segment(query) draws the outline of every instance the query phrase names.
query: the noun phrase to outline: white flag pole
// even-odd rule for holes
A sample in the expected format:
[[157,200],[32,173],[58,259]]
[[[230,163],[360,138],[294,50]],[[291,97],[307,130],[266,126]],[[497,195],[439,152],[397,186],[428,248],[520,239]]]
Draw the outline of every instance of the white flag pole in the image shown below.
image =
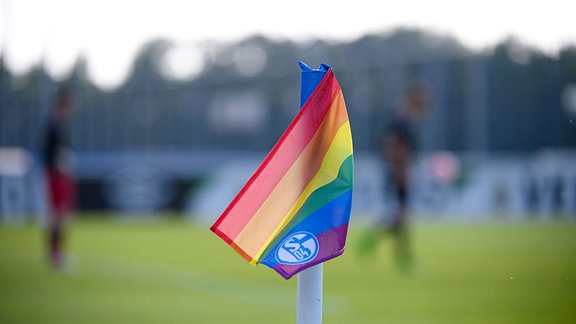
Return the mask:
[[322,323],[322,306],[323,272],[323,263],[321,263],[298,273],[297,294],[297,324],[317,324]]
[[[297,294],[297,324],[318,324],[322,323],[322,297],[323,275],[323,264],[321,263],[298,273]],[[309,67],[303,62],[298,62],[302,70],[301,93],[301,108],[324,76],[330,66],[322,64],[319,68],[314,70]]]

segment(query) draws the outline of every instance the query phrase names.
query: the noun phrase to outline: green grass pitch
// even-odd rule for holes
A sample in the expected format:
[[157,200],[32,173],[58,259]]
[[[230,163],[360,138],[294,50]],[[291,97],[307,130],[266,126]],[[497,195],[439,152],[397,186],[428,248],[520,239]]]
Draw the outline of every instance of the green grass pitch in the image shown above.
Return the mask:
[[[194,225],[181,219],[165,217],[160,220],[144,222],[119,221],[109,217],[78,217],[72,222],[68,239],[70,262],[66,273],[52,271],[45,262],[42,244],[43,236],[40,228],[32,225],[17,227],[0,226],[0,323],[296,323],[296,278],[286,281],[266,266],[252,267],[204,226]],[[522,223],[496,221],[482,223],[418,222],[414,224],[412,234],[416,263],[412,273],[407,274],[398,270],[392,258],[392,241],[383,240],[370,255],[363,255],[355,248],[363,230],[351,223],[346,253],[324,264],[323,323],[576,323],[576,222]]]

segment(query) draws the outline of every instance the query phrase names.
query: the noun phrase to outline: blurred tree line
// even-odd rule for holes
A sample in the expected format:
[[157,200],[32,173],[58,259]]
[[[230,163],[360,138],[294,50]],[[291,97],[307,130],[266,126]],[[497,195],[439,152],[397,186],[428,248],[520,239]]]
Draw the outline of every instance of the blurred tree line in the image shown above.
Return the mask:
[[[332,66],[344,92],[350,117],[356,150],[372,150],[377,148],[376,141],[403,90],[414,80],[424,81],[431,93],[430,113],[419,134],[422,150],[485,151],[532,151],[549,147],[576,148],[576,111],[574,100],[569,100],[576,83],[576,47],[568,46],[553,55],[525,46],[513,39],[505,40],[490,50],[474,51],[466,48],[453,38],[418,30],[398,29],[388,33],[372,34],[350,42],[332,42],[321,40],[303,42],[279,41],[256,35],[234,43],[206,43],[197,45],[196,52],[190,52],[190,61],[199,61],[197,70],[186,77],[178,76],[178,62],[167,65],[167,57],[177,46],[166,40],[153,40],[144,46],[134,60],[129,78],[117,88],[105,90],[96,86],[89,78],[86,59],[80,57],[66,81],[54,81],[42,66],[38,66],[25,75],[13,76],[0,59],[0,146],[19,146],[34,150],[38,147],[40,132],[47,122],[47,112],[57,86],[63,83],[73,87],[79,108],[71,124],[72,144],[76,150],[94,150],[205,149],[267,150],[273,145],[299,109],[300,70],[296,62],[303,61],[313,68],[324,62]],[[185,66],[187,57],[180,55]]]

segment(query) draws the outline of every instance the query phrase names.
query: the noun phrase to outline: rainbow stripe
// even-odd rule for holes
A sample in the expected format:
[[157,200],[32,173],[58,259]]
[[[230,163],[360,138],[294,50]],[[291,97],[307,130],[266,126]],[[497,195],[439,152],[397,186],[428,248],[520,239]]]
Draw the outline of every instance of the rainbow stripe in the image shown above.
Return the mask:
[[219,236],[249,262],[255,265],[261,263],[271,267],[286,279],[307,268],[340,255],[344,249],[351,207],[353,179],[353,149],[351,131],[342,91],[331,69],[329,69],[298,114],[254,174],[210,229]]

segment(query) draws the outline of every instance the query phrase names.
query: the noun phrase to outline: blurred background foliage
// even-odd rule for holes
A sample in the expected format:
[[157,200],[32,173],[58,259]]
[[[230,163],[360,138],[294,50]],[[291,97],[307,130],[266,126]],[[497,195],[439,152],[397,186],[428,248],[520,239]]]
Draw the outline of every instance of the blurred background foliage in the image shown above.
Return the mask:
[[272,40],[261,36],[254,36],[235,43],[206,43],[187,48],[177,47],[169,41],[160,39],[151,41],[143,47],[133,62],[130,74],[123,84],[113,89],[100,89],[90,81],[85,60],[80,58],[66,80],[53,80],[41,65],[24,75],[11,75],[4,65],[0,65],[0,96],[1,100],[0,145],[25,147],[33,151],[38,143],[38,131],[45,121],[45,115],[57,85],[63,82],[72,85],[77,93],[79,108],[72,125],[73,145],[76,150],[163,149],[269,149],[295,114],[299,100],[299,70],[296,62],[303,61],[314,67],[323,62],[332,65],[344,91],[352,123],[356,150],[377,150],[374,139],[404,88],[416,78],[427,82],[433,94],[432,113],[421,134],[421,150],[444,149],[454,151],[531,151],[549,147],[576,147],[576,108],[570,98],[576,84],[576,47],[567,47],[552,55],[523,45],[514,39],[509,39],[488,50],[474,51],[465,48],[455,39],[418,30],[400,29],[388,33],[369,35],[347,43],[332,43],[319,40],[302,43]]
[[[27,153],[28,168],[22,168],[23,181],[0,175],[0,206],[4,214],[43,211],[38,184],[38,155],[52,100],[58,86],[67,85],[75,91],[76,111],[68,129],[76,160],[76,172],[80,186],[80,210],[119,209],[123,211],[185,210],[214,216],[219,213],[281,135],[299,108],[300,78],[299,60],[314,68],[324,62],[332,66],[343,90],[351,122],[356,159],[355,210],[362,213],[378,213],[387,206],[380,195],[383,184],[384,167],[379,165],[379,139],[405,89],[415,82],[424,83],[430,95],[429,112],[417,131],[418,157],[415,163],[414,208],[431,213],[561,213],[573,215],[576,208],[576,175],[574,171],[576,139],[576,47],[567,45],[555,53],[547,53],[510,38],[483,50],[469,50],[455,38],[416,29],[396,29],[389,32],[370,34],[349,42],[330,42],[319,39],[299,42],[274,40],[257,34],[236,42],[209,42],[177,45],[165,39],[154,39],[143,46],[133,62],[127,79],[116,87],[100,87],[90,80],[86,60],[80,57],[68,76],[55,81],[42,64],[23,75],[12,75],[4,64],[0,64],[0,147],[17,148]],[[451,180],[435,179],[431,171],[438,152],[449,152],[454,170]]]

